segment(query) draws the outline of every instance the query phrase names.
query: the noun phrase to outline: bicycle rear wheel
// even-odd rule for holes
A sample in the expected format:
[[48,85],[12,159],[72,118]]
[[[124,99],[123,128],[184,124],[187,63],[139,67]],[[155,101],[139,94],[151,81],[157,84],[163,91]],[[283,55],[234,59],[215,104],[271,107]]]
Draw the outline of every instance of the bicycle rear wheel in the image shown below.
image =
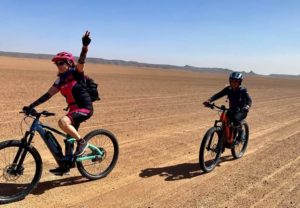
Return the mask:
[[[93,131],[86,135],[84,139],[89,143],[101,150],[103,155],[94,159],[77,162],[77,167],[80,173],[87,178],[93,180],[102,178],[108,175],[113,169],[116,164],[118,158],[119,152],[119,148],[117,140],[115,136],[110,132],[106,130],[102,129],[98,129]],[[89,148],[87,148],[83,157],[89,155],[97,155],[97,150],[96,152]]]
[[201,167],[204,172],[211,172],[215,167],[218,164],[221,154],[222,141],[221,136],[221,128],[217,127],[211,127],[206,133],[203,139],[200,147],[199,156],[199,163]]
[[[0,204],[3,204],[21,200],[33,190],[39,181],[42,173],[42,162],[41,158],[39,154],[35,148],[31,146],[24,146],[21,141],[15,140],[0,142]],[[23,162],[20,166],[20,159],[23,152],[26,151],[26,154]],[[21,153],[16,160],[16,156],[18,152]]]
[[242,139],[235,144],[231,149],[231,152],[234,158],[237,159],[241,158],[244,154],[247,148],[249,139],[249,127],[247,123],[243,121],[242,126],[244,134]]

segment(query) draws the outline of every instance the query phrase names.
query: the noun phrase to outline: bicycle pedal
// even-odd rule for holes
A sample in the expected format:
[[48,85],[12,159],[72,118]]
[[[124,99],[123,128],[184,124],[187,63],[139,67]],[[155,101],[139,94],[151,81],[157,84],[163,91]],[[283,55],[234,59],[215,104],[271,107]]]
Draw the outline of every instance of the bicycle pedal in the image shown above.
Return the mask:
[[57,176],[69,176],[70,174],[70,172],[65,172],[67,173],[51,173]]
[[69,169],[65,170],[60,168],[55,169],[49,170],[49,172],[57,176],[70,175],[70,170]]
[[90,161],[94,162],[102,162],[103,159],[100,157],[99,158],[95,158]]

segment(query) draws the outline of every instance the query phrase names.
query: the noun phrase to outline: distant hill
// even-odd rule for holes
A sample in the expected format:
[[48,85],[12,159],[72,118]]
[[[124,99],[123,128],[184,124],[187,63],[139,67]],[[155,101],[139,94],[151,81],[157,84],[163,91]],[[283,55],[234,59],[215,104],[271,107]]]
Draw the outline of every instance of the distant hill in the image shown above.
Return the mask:
[[38,54],[28,53],[12,52],[6,52],[0,51],[0,56],[16,57],[19,58],[28,58],[45,59],[49,59],[51,58],[52,60],[53,55],[45,54]]
[[[224,68],[219,68],[199,67],[191,66],[189,65],[181,66],[162,64],[156,64],[142,63],[134,61],[115,60],[111,60],[99,58],[87,58],[87,61],[91,63],[107,64],[116,65],[127,66],[140,67],[149,68],[170,69],[174,69],[191,71],[219,73],[227,73],[227,74],[233,71],[233,70],[228,69]],[[40,54],[28,53],[10,52],[6,52],[0,51],[0,56],[5,56],[23,58],[47,59],[53,59],[51,58],[55,55],[49,54]],[[300,79],[300,75],[296,76],[292,75],[274,74],[272,74],[268,76],[277,77],[283,77],[287,78]],[[243,71],[243,73],[251,75],[259,75],[252,71],[248,73]],[[74,57],[77,58],[78,60],[78,57]]]
[[[162,64],[156,64],[142,63],[134,61],[115,60],[111,60],[99,58],[87,58],[87,61],[91,63],[107,64],[116,65],[126,66],[143,67],[150,68],[171,69],[175,69],[184,70],[195,71],[208,72],[227,73],[233,71],[228,69],[222,68],[214,68],[200,67],[188,66],[190,65],[181,66]],[[47,59],[51,59],[55,55],[47,54],[38,54],[28,53],[10,52],[6,52],[0,51],[0,56],[5,56],[22,58],[26,58]],[[78,59],[78,56],[74,58]]]
[[293,75],[279,74],[271,74],[268,76],[281,78],[294,79],[300,79],[300,75]]

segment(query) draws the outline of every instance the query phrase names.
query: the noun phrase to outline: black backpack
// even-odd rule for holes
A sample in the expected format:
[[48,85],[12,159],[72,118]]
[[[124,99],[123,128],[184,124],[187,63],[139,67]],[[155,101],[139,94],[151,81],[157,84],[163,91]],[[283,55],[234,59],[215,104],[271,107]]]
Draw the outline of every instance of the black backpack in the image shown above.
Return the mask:
[[86,76],[85,79],[85,85],[88,92],[91,98],[92,102],[99,100],[100,100],[100,94],[97,88],[98,86],[98,84],[94,82],[94,80]]

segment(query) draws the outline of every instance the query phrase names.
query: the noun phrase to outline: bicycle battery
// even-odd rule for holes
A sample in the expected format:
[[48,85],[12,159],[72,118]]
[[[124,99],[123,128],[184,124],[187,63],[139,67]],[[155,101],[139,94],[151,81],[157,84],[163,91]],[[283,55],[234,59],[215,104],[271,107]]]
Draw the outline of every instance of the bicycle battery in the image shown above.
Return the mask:
[[60,145],[54,136],[50,131],[46,131],[45,136],[47,140],[47,142],[46,143],[48,147],[55,156],[59,157],[63,157],[62,149]]

